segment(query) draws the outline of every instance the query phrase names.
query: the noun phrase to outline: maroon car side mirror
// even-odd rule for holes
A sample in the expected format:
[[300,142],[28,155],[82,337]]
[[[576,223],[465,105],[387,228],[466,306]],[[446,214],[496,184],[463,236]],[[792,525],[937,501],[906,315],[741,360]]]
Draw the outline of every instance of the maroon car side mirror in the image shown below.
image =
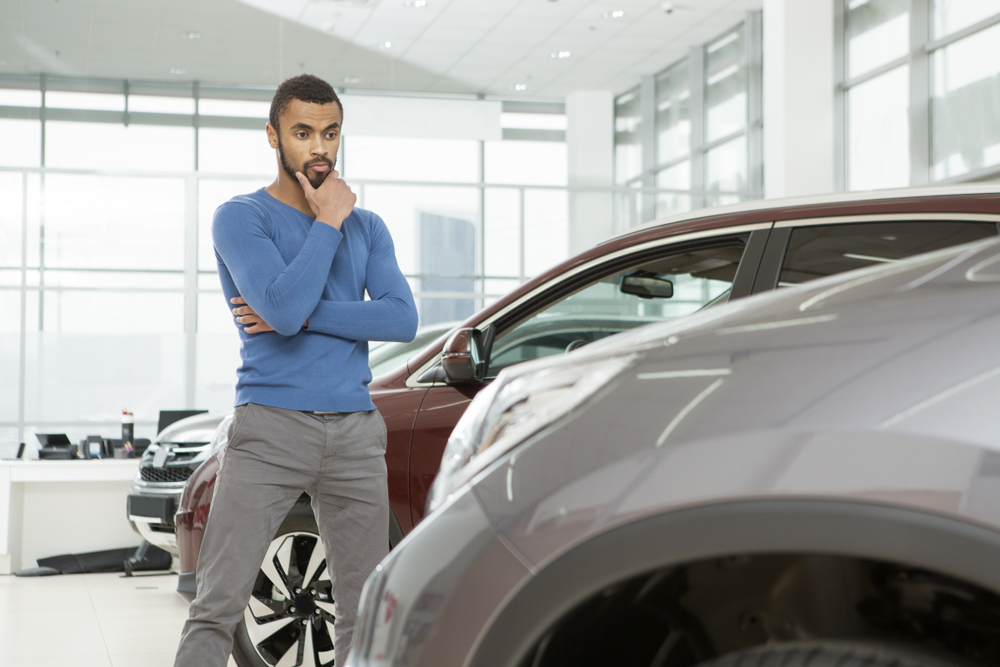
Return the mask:
[[446,342],[442,351],[442,367],[448,383],[456,385],[473,383],[482,381],[485,376],[487,366],[484,352],[482,332],[473,328],[463,328],[454,332]]

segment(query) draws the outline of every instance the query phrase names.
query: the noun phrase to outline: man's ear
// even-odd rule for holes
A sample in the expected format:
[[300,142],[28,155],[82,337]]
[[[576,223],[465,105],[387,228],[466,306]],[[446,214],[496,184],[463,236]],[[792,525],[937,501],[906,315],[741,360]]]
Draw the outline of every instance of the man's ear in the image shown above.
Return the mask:
[[265,127],[268,140],[269,144],[272,149],[277,149],[278,145],[277,138],[278,140],[277,130],[268,122]]

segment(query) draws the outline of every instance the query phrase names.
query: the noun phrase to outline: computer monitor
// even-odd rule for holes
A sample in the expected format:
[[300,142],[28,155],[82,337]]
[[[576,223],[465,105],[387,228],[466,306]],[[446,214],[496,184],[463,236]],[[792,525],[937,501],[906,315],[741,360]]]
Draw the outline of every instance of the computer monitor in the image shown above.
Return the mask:
[[160,410],[157,430],[157,434],[175,422],[188,417],[209,412],[207,410]]
[[53,434],[36,433],[36,437],[42,446],[62,445],[68,445],[72,444],[68,437],[65,433]]

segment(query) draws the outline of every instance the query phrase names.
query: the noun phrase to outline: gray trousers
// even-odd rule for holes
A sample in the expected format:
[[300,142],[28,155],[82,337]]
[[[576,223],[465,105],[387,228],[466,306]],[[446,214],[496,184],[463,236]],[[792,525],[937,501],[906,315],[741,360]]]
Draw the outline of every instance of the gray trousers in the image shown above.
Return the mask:
[[385,460],[386,428],[378,411],[319,415],[246,403],[236,408],[199,554],[196,576],[198,590],[185,623],[175,661],[175,667],[225,667],[232,649],[233,634],[244,613],[272,538],[303,491],[310,495],[325,550],[335,607],[334,638],[335,665],[344,665],[350,647],[360,594],[365,580],[388,551],[388,498]]

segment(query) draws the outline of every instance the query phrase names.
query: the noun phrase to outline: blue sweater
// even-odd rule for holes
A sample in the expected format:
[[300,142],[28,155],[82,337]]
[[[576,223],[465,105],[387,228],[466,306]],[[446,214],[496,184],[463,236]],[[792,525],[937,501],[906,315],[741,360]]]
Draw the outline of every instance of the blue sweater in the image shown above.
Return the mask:
[[[339,231],[275,199],[262,188],[252,194],[236,196],[218,208],[213,219],[212,235],[227,309],[236,307],[228,301],[239,294],[275,331],[248,335],[238,323],[242,363],[237,372],[236,405],[253,403],[294,410],[349,412],[374,410],[369,393],[368,340],[408,342],[415,337],[417,314],[410,288],[398,267],[390,234],[381,218],[367,210],[355,208]],[[366,289],[371,300],[363,300]]]

